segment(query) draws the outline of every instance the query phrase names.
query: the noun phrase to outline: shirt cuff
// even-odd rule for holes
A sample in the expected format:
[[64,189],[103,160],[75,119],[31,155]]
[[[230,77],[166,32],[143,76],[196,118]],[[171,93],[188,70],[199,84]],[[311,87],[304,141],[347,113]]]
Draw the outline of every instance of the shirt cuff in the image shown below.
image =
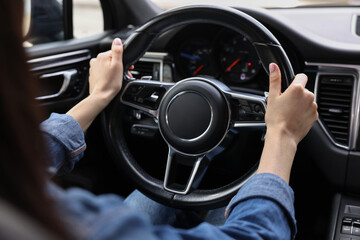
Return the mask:
[[296,225],[294,205],[294,193],[290,186],[281,178],[279,176],[269,173],[260,173],[262,174],[257,174],[250,178],[233,198],[230,202],[226,209],[225,213],[226,217],[229,216],[236,205],[243,201],[253,198],[265,198],[273,201],[277,203],[284,211],[288,217],[289,223],[293,233],[296,233]]
[[69,115],[63,114],[52,113],[48,119],[41,123],[41,129],[44,133],[48,135],[57,142],[64,148],[65,152],[65,159],[61,160],[63,162],[62,167],[62,171],[66,172],[71,171],[77,161],[82,157],[84,152],[86,148],[85,137],[81,127],[75,119]]

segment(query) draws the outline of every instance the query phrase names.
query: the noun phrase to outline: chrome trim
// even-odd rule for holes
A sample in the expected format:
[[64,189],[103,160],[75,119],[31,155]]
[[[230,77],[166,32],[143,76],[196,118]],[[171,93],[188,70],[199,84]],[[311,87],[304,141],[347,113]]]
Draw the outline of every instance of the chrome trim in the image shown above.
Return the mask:
[[63,71],[47,74],[41,75],[40,78],[43,79],[49,78],[57,76],[63,75],[63,83],[60,89],[57,93],[50,95],[41,96],[34,98],[37,100],[46,100],[58,97],[63,94],[67,90],[71,80],[73,76],[77,74],[77,70],[75,69],[71,69],[69,70]]
[[190,139],[178,138],[180,139],[187,142],[192,142],[197,140],[204,136],[209,130],[213,122],[213,109],[207,98],[201,94],[195,91],[184,91],[175,95],[171,100],[167,106],[166,111],[166,123],[170,130],[173,132],[170,127],[169,125],[168,118],[168,111],[170,106],[175,99],[180,96],[186,93],[193,93],[198,95],[204,98],[208,104],[210,108],[211,112],[211,117],[210,122],[207,128],[203,133],[198,136],[194,138]]
[[266,129],[266,124],[265,122],[261,123],[262,122],[258,123],[254,123],[250,122],[249,123],[245,122],[241,123],[235,123],[234,126],[236,128],[255,128]]
[[305,62],[305,66],[314,66],[319,68],[319,71],[316,76],[314,94],[315,98],[315,102],[317,102],[318,81],[321,75],[345,75],[354,77],[354,81],[352,101],[351,113],[349,135],[349,144],[348,146],[338,143],[333,139],[320,118],[318,120],[319,124],[331,142],[336,146],[347,150],[351,150],[356,148],[356,144],[359,134],[359,120],[360,112],[359,114],[360,101],[359,96],[360,86],[359,82],[360,72],[360,65],[341,64],[323,63],[319,63]]
[[159,58],[163,59],[164,57],[168,56],[168,53],[164,52],[146,52],[143,57],[144,58]]
[[[30,65],[30,70],[32,71],[36,71],[50,68],[62,66],[70,64],[72,64],[91,59],[91,54],[90,50],[87,49],[81,50],[54,55],[28,60],[28,64]],[[35,65],[34,64],[40,65],[39,66],[31,67],[31,65]]]
[[167,188],[169,176],[171,169],[172,160],[175,153],[179,151],[175,150],[169,146],[169,149],[167,162],[165,174],[164,183],[164,189],[170,192],[178,194],[184,195],[188,194],[191,189],[191,187],[193,183],[199,168],[200,164],[203,159],[205,155],[200,155],[197,157],[192,169],[190,176],[185,187],[185,190],[183,191],[172,189],[168,187]]

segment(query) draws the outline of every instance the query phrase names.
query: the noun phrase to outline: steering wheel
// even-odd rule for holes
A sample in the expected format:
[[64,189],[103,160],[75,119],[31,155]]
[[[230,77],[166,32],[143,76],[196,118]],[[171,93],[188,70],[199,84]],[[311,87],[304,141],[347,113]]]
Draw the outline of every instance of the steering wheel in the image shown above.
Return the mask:
[[[248,178],[255,174],[257,168],[255,165],[250,172],[228,185],[208,190],[201,190],[197,188],[210,163],[204,156],[214,150],[224,139],[230,128],[265,128],[266,97],[242,92],[233,91],[220,81],[201,77],[193,77],[182,80],[176,83],[168,83],[156,81],[129,79],[125,74],[123,88],[114,100],[102,114],[102,124],[107,145],[118,163],[129,175],[139,189],[150,197],[169,206],[181,208],[207,208],[222,204],[235,194]],[[137,29],[124,43],[124,70],[128,68],[142,57],[159,35],[174,28],[191,24],[202,23],[209,23],[229,28],[236,32],[245,34],[255,48],[264,68],[267,73],[269,63],[274,62],[278,64],[282,72],[282,78],[283,90],[287,87],[294,75],[292,67],[285,52],[278,41],[269,30],[256,20],[243,12],[230,8],[215,6],[188,6],[164,12]],[[121,114],[118,107],[125,106],[142,111],[156,120],[162,137],[168,145],[168,153],[164,180],[159,180],[151,176],[141,168],[131,153],[125,139]],[[174,176],[179,165],[190,167],[191,171],[184,184],[179,184]],[[251,111],[243,111],[244,105],[250,106]]]

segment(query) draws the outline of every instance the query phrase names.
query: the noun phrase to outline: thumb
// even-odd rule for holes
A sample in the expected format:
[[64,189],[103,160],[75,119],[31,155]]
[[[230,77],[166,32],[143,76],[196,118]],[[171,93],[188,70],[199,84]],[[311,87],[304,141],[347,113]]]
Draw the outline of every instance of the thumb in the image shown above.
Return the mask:
[[281,73],[279,68],[277,64],[273,63],[270,63],[269,68],[269,74],[270,72],[269,79],[269,97],[271,96],[275,97],[281,95]]
[[115,38],[113,41],[111,49],[112,55],[112,60],[111,64],[117,64],[122,62],[123,49],[123,45],[120,39],[121,38]]

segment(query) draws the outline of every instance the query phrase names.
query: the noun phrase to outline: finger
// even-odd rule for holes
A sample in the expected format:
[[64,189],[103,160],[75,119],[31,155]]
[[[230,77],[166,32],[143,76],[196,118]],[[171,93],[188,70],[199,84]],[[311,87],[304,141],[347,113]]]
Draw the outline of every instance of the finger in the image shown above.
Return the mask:
[[105,57],[106,56],[105,52],[102,52],[98,54],[96,58],[98,60],[99,60]]
[[110,56],[111,58],[111,50],[104,52],[98,54],[96,59],[102,61],[100,60],[105,60],[109,58]]
[[117,64],[122,62],[123,49],[123,45],[120,39],[121,38],[115,38],[112,44],[111,52],[112,56],[112,63],[110,64]]
[[132,70],[135,68],[134,65],[131,65],[129,68],[129,69],[127,73],[127,74],[130,78],[134,78],[131,72],[129,71]]
[[96,61],[96,59],[94,58],[92,58],[89,63],[90,67],[94,65]]
[[134,78],[130,71],[128,71],[127,74],[130,78]]
[[270,75],[269,76],[269,97],[273,96],[274,97],[281,95],[281,73],[279,68],[277,64],[273,63],[270,63],[269,68]]
[[302,74],[297,74],[294,79],[292,83],[291,84],[291,85],[295,84],[293,85],[300,85],[304,87],[304,89],[307,83],[308,79],[307,75],[300,73]]
[[305,92],[304,90],[305,96],[305,97],[306,100],[304,100],[310,104],[316,103],[315,102],[315,98],[314,94],[310,91],[308,89],[304,88]]

